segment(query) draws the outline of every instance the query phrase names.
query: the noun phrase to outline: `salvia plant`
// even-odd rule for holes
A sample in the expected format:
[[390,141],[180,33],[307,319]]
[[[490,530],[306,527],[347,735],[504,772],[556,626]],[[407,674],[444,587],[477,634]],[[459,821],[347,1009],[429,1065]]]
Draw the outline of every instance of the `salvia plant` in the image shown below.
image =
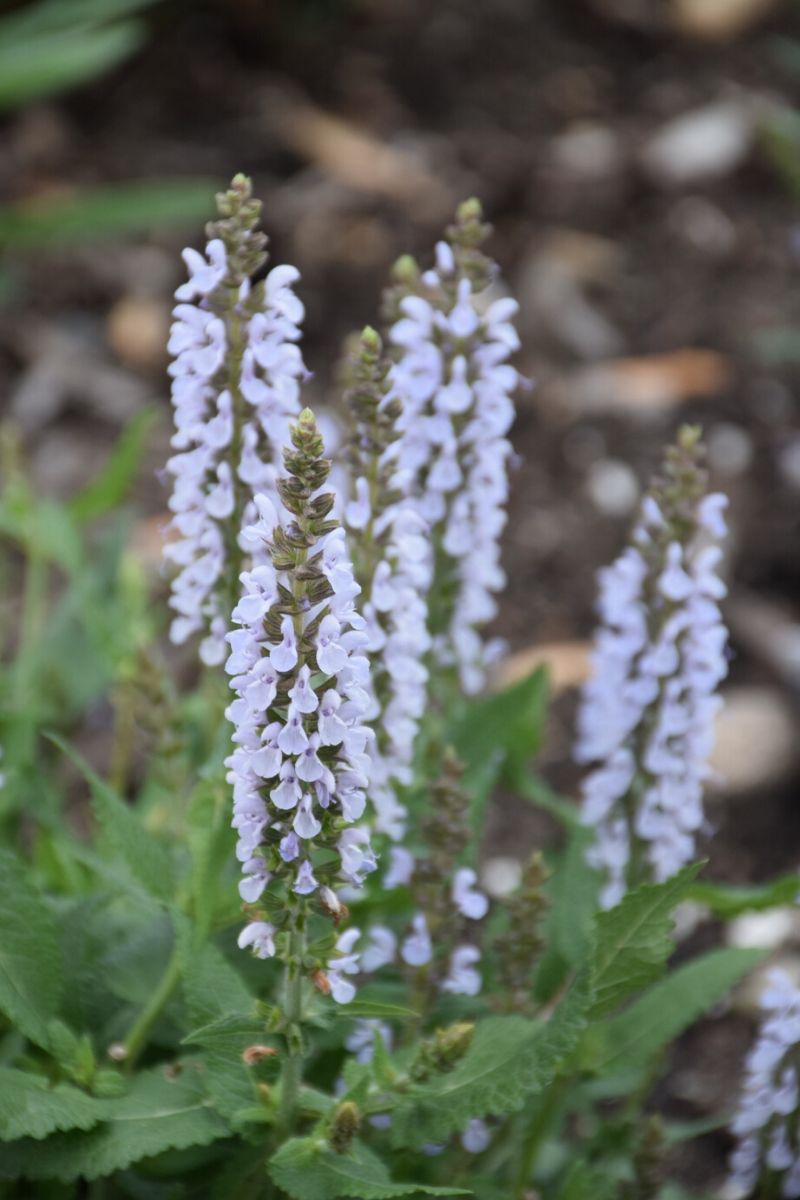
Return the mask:
[[[173,422],[162,589],[132,548],[125,494],[135,475],[148,420],[132,425],[98,477],[62,507],[33,491],[13,429],[3,432],[0,513],[9,601],[15,659],[0,677],[0,812],[0,1193],[4,1196],[332,1200],[451,1195],[491,1200],[683,1200],[681,1143],[698,1133],[717,1139],[720,1197],[800,1197],[800,991],[778,974],[762,995],[763,1023],[741,1067],[741,1099],[695,1123],[657,1106],[673,1043],[692,1022],[725,1002],[763,952],[687,941],[675,962],[674,910],[690,900],[720,919],[796,900],[797,876],[746,889],[698,879],[714,833],[702,800],[729,654],[724,623],[725,498],[709,489],[699,429],[681,428],[640,506],[626,549],[600,574],[592,673],[580,700],[574,751],[581,777],[573,799],[555,794],[535,772],[546,712],[546,675],[540,670],[505,690],[492,689],[490,664],[503,650],[487,633],[504,580],[501,563],[518,376],[515,308],[485,247],[490,231],[475,200],[462,204],[426,266],[402,257],[388,281],[378,322],[350,338],[321,426],[303,401],[302,284],[294,267],[270,264],[250,181],[240,175],[220,198],[204,252],[187,249],[169,342]],[[542,806],[562,827],[557,848],[521,845],[517,886],[491,897],[481,881],[482,828],[490,804],[513,822],[519,803]],[[338,423],[334,453],[322,435]]]

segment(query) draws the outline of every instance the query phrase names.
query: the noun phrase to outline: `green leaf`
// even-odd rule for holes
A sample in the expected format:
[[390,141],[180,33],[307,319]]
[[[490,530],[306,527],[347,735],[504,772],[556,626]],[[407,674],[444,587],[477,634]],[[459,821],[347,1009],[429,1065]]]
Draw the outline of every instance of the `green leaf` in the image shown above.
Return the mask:
[[19,106],[35,98],[58,92],[81,83],[104,72],[129,55],[142,43],[143,29],[138,23],[126,22],[103,28],[84,28],[51,32],[22,41],[12,40],[0,42],[0,110]]
[[182,1039],[182,1044],[214,1045],[233,1039],[247,1038],[249,1042],[264,1036],[264,1022],[251,1014],[235,1012],[223,1015],[193,1031]]
[[57,1130],[90,1129],[104,1114],[104,1103],[67,1084],[60,1083],[53,1086],[43,1077],[7,1067],[0,1067],[0,1140],[8,1141],[24,1137],[42,1139]]
[[606,1050],[596,1065],[599,1071],[608,1072],[646,1065],[652,1057],[676,1038],[701,1015],[728,993],[733,986],[764,957],[766,951],[734,948],[722,948],[710,952],[678,968],[652,987],[622,1012],[606,1022],[603,1032]]
[[715,915],[727,920],[748,911],[762,911],[779,905],[794,904],[800,893],[800,875],[793,874],[781,877],[766,884],[740,886],[701,881],[693,883],[687,893],[687,899],[706,906]]
[[333,1017],[344,1018],[372,1018],[384,1020],[400,1020],[419,1019],[420,1014],[416,1011],[405,1006],[377,1001],[357,997],[345,1005],[337,1005],[333,1013]]
[[393,1114],[392,1136],[396,1145],[418,1146],[429,1141],[438,1142],[463,1129],[471,1118],[517,1111],[524,1106],[526,1098],[547,1086],[563,1061],[575,1048],[585,1027],[589,998],[585,979],[579,979],[546,1023],[532,1021],[520,1016],[489,1017],[478,1023],[469,1051],[452,1071],[436,1076],[400,1098]]
[[196,1063],[188,1062],[171,1075],[161,1066],[135,1076],[127,1096],[102,1101],[107,1119],[87,1132],[54,1133],[48,1140],[44,1154],[40,1143],[28,1138],[0,1147],[0,1177],[8,1179],[20,1176],[30,1179],[56,1179],[66,1182],[82,1177],[91,1180],[108,1175],[129,1165],[167,1150],[206,1145],[229,1134],[229,1127],[211,1108],[202,1083],[202,1075]]
[[503,772],[512,780],[524,775],[530,760],[540,746],[548,696],[548,680],[545,668],[540,667],[525,679],[503,691],[471,702],[450,735],[455,749],[467,768],[466,775],[475,774],[485,779],[487,765],[495,762],[498,772]]
[[[226,880],[225,866],[234,861],[235,834],[230,825],[228,790],[217,773],[217,778],[201,779],[192,793],[188,809],[189,826],[188,839],[191,852],[191,888],[194,920],[199,934],[207,934],[212,927],[222,905],[228,898],[222,894],[221,884]],[[221,764],[227,752],[227,745],[220,743],[217,762]],[[238,901],[234,884],[230,882],[226,890],[232,901]],[[229,731],[225,731],[226,741],[229,741]]]
[[29,1039],[45,1048],[49,1045],[49,1023],[56,1014],[62,986],[60,963],[53,917],[29,879],[27,871],[21,861],[8,851],[0,849],[0,1009]]
[[614,1195],[615,1185],[609,1178],[593,1169],[586,1162],[578,1162],[570,1170],[558,1194],[558,1200],[611,1200]]
[[189,226],[214,210],[214,195],[217,188],[215,181],[197,178],[180,180],[121,184],[86,190],[69,196],[23,202],[0,207],[0,242],[19,250],[35,250],[48,244],[70,245],[82,239],[87,240],[146,232],[169,225]]
[[255,1001],[241,977],[216,947],[210,944],[196,946],[187,938],[184,946],[183,989],[191,1023],[196,1027],[187,1040],[202,1043],[208,1090],[218,1111],[230,1119],[237,1113],[252,1106],[257,1100],[253,1078],[241,1058],[242,1050],[255,1040],[264,1040],[264,1022],[260,1026],[246,1015],[253,1010]]
[[160,840],[145,829],[135,810],[124,802],[110,786],[103,781],[81,755],[56,733],[48,733],[48,737],[74,764],[89,784],[93,811],[104,840],[111,854],[124,864],[133,878],[150,894],[163,901],[172,900],[175,888],[173,870],[168,849]]
[[332,1152],[320,1138],[307,1137],[290,1139],[269,1161],[269,1173],[274,1182],[294,1200],[336,1200],[347,1197],[363,1200],[390,1200],[394,1197],[423,1193],[427,1196],[463,1196],[471,1194],[465,1188],[433,1187],[429,1184],[395,1183],[391,1181],[387,1167],[368,1147],[356,1141],[349,1153],[340,1155]]
[[592,838],[591,832],[583,827],[577,827],[571,831],[566,849],[557,865],[552,882],[552,915],[550,921],[553,946],[565,961],[574,967],[583,962],[592,934],[594,917],[596,913],[600,875],[586,863],[586,849]]
[[118,440],[104,466],[97,476],[69,502],[69,511],[78,522],[91,520],[117,507],[124,499],[136,477],[147,443],[147,438],[157,418],[156,409],[145,409],[134,416]]
[[619,905],[598,915],[596,945],[592,963],[592,986],[594,1000],[591,1017],[605,1015],[630,995],[646,986],[660,975],[673,948],[671,933],[673,928],[672,911],[683,898],[702,864],[691,864],[663,883],[642,885],[625,896]]

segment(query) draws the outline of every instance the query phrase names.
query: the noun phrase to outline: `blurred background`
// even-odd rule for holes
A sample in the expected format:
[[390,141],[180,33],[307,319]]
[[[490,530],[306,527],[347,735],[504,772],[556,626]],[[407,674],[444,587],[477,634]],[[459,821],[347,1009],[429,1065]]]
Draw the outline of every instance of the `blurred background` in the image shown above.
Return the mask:
[[[512,645],[505,679],[548,661],[556,700],[540,767],[553,786],[575,790],[568,751],[575,686],[584,676],[597,568],[618,552],[646,479],[681,420],[704,424],[714,484],[731,495],[730,602],[733,649],[726,715],[720,727],[711,873],[736,882],[756,881],[800,865],[798,698],[800,671],[800,4],[786,0],[186,0],[35,0],[0,6],[0,471],[26,479],[30,494],[91,516],[109,500],[83,490],[115,453],[115,475],[134,496],[125,545],[150,571],[155,590],[166,492],[156,476],[168,453],[169,414],[165,348],[172,292],[182,277],[180,248],[200,244],[215,192],[238,170],[252,175],[271,238],[272,262],[294,262],[302,273],[310,404],[335,406],[334,367],[346,333],[374,320],[389,264],[407,250],[425,259],[460,198],[479,195],[496,230],[491,248],[520,304],[521,370],[533,383],[519,395],[513,499],[504,555],[510,581],[496,626]],[[702,1028],[670,1083],[672,1098],[709,1108],[735,1084],[740,1033]],[[499,807],[486,842],[494,862],[519,853],[520,840],[548,842],[554,831],[536,811]],[[765,932],[800,967],[797,919]],[[19,573],[12,559],[4,578],[6,632],[14,627]],[[82,736],[107,737],[101,706]],[[58,536],[55,505],[45,523]]]

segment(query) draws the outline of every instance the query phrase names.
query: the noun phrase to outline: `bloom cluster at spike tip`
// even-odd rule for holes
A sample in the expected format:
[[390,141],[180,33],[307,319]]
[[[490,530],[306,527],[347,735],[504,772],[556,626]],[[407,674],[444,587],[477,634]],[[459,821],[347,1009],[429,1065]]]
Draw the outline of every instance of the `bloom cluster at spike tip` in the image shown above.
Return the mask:
[[511,446],[507,436],[515,416],[511,396],[519,381],[518,372],[507,360],[520,343],[511,320],[519,307],[513,299],[503,298],[484,306],[481,299],[496,270],[477,248],[487,233],[475,200],[462,205],[447,240],[436,245],[436,266],[420,275],[414,270],[399,273],[399,316],[389,331],[396,358],[391,374],[392,387],[402,404],[398,466],[409,475],[418,512],[428,524],[436,543],[434,588],[441,596],[441,609],[431,621],[438,661],[457,664],[464,690],[473,694],[484,682],[487,653],[478,630],[496,614],[495,595],[506,583],[500,564],[499,537],[506,521],[507,469]]
[[800,1047],[800,991],[783,971],[775,970],[770,973],[770,983],[759,1002],[765,1015],[757,1039],[745,1060],[745,1082],[739,1106],[730,1128],[738,1143],[730,1159],[730,1194],[739,1200],[752,1195],[762,1172],[773,1172],[777,1178],[779,1190],[774,1193],[789,1200],[800,1198],[800,1132],[798,1070]]
[[[363,721],[369,705],[365,623],[353,606],[358,592],[340,525],[329,518],[334,496],[320,491],[330,470],[312,414],[305,409],[291,433],[292,445],[284,451],[287,475],[276,480],[282,513],[267,496],[256,496],[258,520],[245,531],[247,545],[262,548],[259,564],[242,574],[243,593],[231,616],[237,628],[227,635],[231,652],[226,665],[236,697],[227,710],[236,749],[226,761],[234,795],[234,825],[239,837],[237,852],[243,871],[240,893],[252,918],[240,936],[239,946],[252,947],[261,958],[275,954],[275,928],[259,910],[258,901],[272,879],[284,884],[290,897],[316,897],[323,910],[336,918],[343,908],[334,890],[339,879],[358,888],[376,863],[363,822],[370,761],[366,748],[372,734]],[[353,946],[359,931],[347,929],[338,941],[339,958],[330,963],[328,981],[335,999],[347,1001],[355,991],[346,976],[359,970]],[[336,852],[318,867],[312,863],[313,852],[323,849]]]
[[349,363],[345,402],[350,412],[352,432],[347,454],[353,480],[352,495],[344,510],[344,523],[350,535],[356,572],[363,594],[361,610],[368,626],[366,650],[371,666],[372,704],[367,718],[377,734],[372,744],[371,801],[375,811],[375,829],[398,842],[405,832],[407,813],[397,794],[397,787],[411,783],[414,747],[427,697],[428,670],[423,660],[431,644],[427,629],[427,593],[431,579],[426,526],[407,493],[408,476],[397,469],[400,405],[387,384],[389,363],[381,358],[381,342],[374,330],[366,329]]
[[292,266],[277,266],[260,282],[251,286],[251,275],[266,262],[265,237],[256,229],[261,205],[252,199],[248,180],[237,176],[230,190],[218,197],[220,220],[210,225],[205,257],[191,248],[183,252],[190,278],[178,288],[168,348],[173,358],[169,369],[175,429],[171,444],[176,452],[166,464],[173,480],[171,528],[175,535],[165,546],[165,557],[179,569],[172,582],[170,604],[176,614],[169,633],[174,643],[204,631],[199,655],[209,665],[223,662],[229,613],[244,552],[237,533],[255,517],[252,497],[258,492],[273,494],[281,446],[288,440],[289,421],[299,413],[299,382],[306,372],[297,344],[304,308],[292,289],[300,275]]
[[595,638],[592,677],[586,685],[578,720],[577,761],[595,765],[583,782],[582,819],[596,834],[587,858],[606,875],[601,901],[608,908],[617,903],[628,887],[631,863],[643,854],[642,871],[659,882],[671,876],[694,857],[696,838],[704,823],[702,799],[720,700],[715,691],[727,672],[727,635],[717,603],[727,592],[717,573],[726,526],[723,516],[725,496],[706,493],[697,430],[686,428],[667,455],[664,482],[657,483],[644,501],[631,543],[613,565],[600,571],[599,612],[602,623]]

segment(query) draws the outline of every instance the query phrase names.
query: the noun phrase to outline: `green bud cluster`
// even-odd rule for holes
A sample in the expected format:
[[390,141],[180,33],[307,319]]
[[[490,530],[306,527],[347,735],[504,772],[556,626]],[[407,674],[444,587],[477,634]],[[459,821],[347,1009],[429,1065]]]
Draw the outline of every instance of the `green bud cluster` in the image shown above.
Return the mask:
[[502,902],[508,917],[507,929],[494,940],[499,984],[504,1009],[523,1012],[531,1006],[530,995],[533,973],[543,948],[544,941],[541,930],[541,923],[549,903],[543,889],[549,875],[539,852],[530,858],[524,869],[518,890]]

